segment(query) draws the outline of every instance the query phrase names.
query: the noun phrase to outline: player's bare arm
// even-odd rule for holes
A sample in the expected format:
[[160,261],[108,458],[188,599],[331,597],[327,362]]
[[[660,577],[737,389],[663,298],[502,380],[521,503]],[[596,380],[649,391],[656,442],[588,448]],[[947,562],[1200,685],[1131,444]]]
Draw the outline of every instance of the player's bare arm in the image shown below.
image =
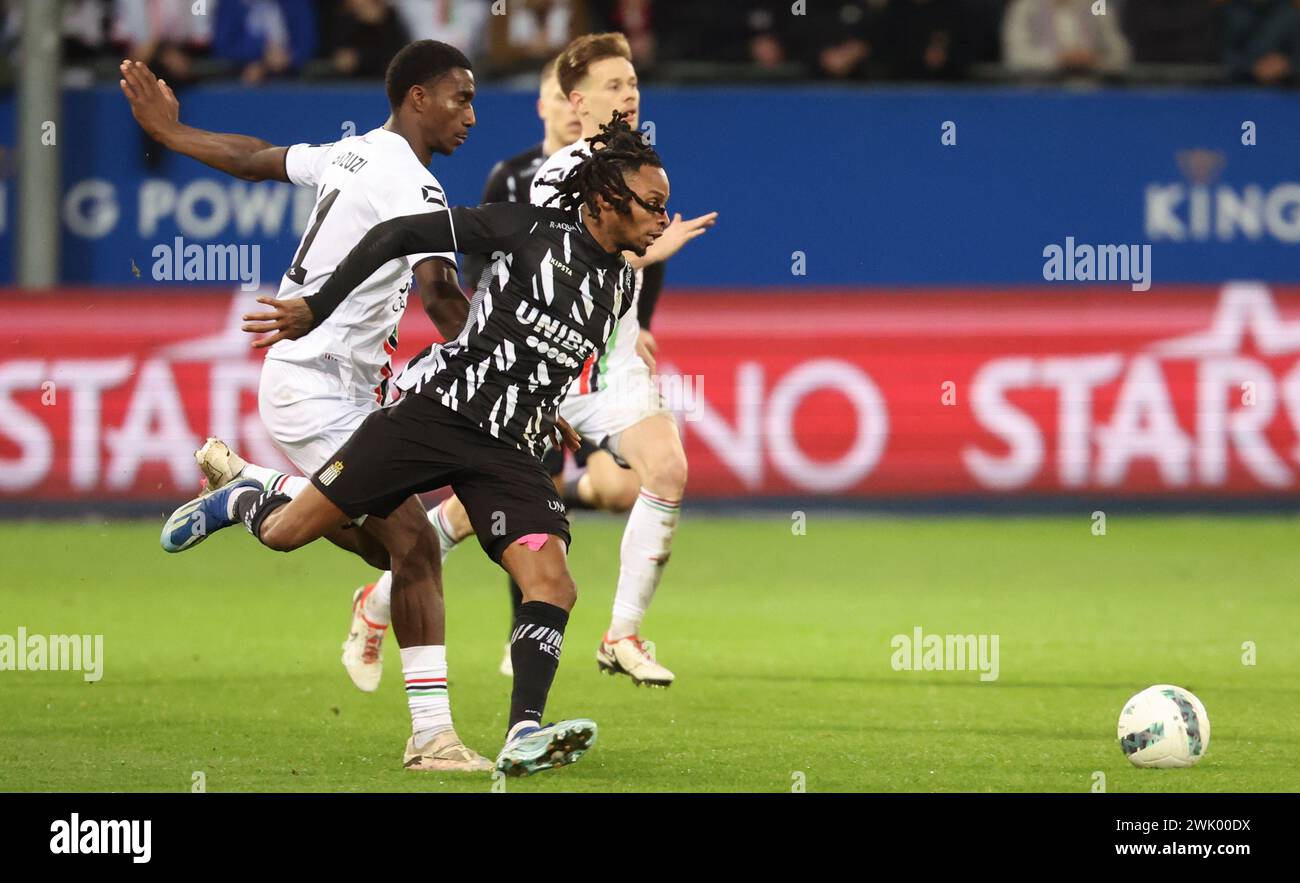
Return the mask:
[[[245,314],[242,329],[248,333],[272,335],[254,342],[254,348],[266,348],[281,340],[300,338],[325,321],[354,289],[386,262],[406,255],[427,252],[450,252],[457,249],[448,213],[437,212],[399,217],[379,224],[372,228],[337,266],[335,271],[316,293],[307,297],[278,300],[260,296],[257,301],[271,308],[270,312]],[[456,334],[465,322],[462,315]]]
[[212,132],[185,125],[179,121],[179,103],[173,91],[163,80],[159,80],[143,62],[124,60],[119,67],[121,77],[119,84],[130,105],[135,120],[149,136],[169,149],[195,159],[222,172],[250,181],[274,180],[289,182],[284,160],[288,147],[274,145],[253,136]]
[[680,213],[675,214],[672,221],[657,241],[640,256],[629,252],[626,256],[630,264],[635,268],[639,269],[649,265],[667,260],[675,254],[687,243],[704,233],[715,224],[718,214],[714,211],[689,220],[683,220]]
[[467,319],[469,311],[469,302],[460,286],[455,266],[443,259],[431,258],[418,263],[413,270],[424,310],[444,340],[450,340],[459,335]]

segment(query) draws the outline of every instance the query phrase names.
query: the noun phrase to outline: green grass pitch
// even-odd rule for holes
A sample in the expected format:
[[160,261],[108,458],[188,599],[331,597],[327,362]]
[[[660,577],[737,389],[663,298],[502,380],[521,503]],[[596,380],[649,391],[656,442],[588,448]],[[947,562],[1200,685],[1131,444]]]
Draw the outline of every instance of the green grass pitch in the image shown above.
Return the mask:
[[[1300,791],[1300,680],[1300,525],[1288,518],[1111,517],[1106,536],[1093,536],[1090,518],[852,518],[810,515],[805,535],[794,535],[789,518],[717,518],[688,512],[644,634],[679,677],[672,689],[657,692],[599,674],[593,654],[613,597],[621,521],[579,512],[572,561],[580,592],[547,717],[590,716],[600,723],[599,743],[578,765],[505,784],[508,791],[788,791],[802,783],[806,791],[1088,791],[1101,771],[1108,791]],[[204,773],[207,791],[490,791],[489,775],[408,773],[399,764],[409,727],[395,643],[387,643],[385,681],[376,694],[357,693],[338,662],[352,589],[372,578],[365,565],[322,543],[288,556],[265,551],[236,528],[183,555],[167,556],[156,543],[160,523],[29,523],[0,525],[0,632],[103,634],[104,678],[87,684],[79,672],[0,672],[0,790],[190,791],[195,771]],[[472,542],[450,557],[446,572],[451,693],[457,729],[470,745],[494,757],[504,731],[510,683],[496,671],[508,628],[504,578]],[[1141,688],[1163,681],[1183,685],[1204,700],[1214,726],[1208,756],[1191,770],[1136,770],[1123,758],[1114,736],[1122,701]],[[975,671],[894,671],[890,639],[919,625],[928,634],[998,634],[1001,676],[983,684]],[[1256,665],[1243,664],[1243,642],[1254,642]]]

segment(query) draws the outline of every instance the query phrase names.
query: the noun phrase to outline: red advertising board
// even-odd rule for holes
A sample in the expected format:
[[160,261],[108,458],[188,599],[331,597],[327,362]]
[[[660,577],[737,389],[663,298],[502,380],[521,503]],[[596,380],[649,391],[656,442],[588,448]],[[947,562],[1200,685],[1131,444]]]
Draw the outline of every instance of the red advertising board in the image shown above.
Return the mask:
[[[1043,494],[1258,496],[1294,495],[1300,478],[1300,289],[1241,284],[1136,293],[1124,288],[1036,288],[1011,292],[963,291],[854,292],[793,290],[757,294],[669,291],[655,320],[661,386],[679,415],[690,463],[691,497],[824,496],[864,497]],[[0,293],[5,345],[0,356],[0,500],[175,499],[196,487],[193,449],[210,433],[228,438],[252,459],[283,464],[261,429],[256,404],[259,361],[237,323],[253,295],[215,291],[180,295],[70,292],[40,296]],[[415,306],[407,313],[399,356],[409,356],[435,336],[431,325]]]

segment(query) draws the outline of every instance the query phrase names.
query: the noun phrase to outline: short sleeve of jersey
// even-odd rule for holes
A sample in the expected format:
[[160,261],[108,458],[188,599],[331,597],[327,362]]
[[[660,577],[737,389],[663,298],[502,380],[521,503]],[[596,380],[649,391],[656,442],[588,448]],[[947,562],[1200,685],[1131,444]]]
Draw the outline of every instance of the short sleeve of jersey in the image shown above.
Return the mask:
[[[395,218],[417,214],[442,212],[447,210],[447,198],[441,186],[434,177],[430,175],[422,180],[396,176],[392,179],[392,183],[383,194],[375,197],[375,208],[381,222]],[[454,252],[422,253],[409,255],[407,259],[411,268],[429,258],[442,258],[456,266],[456,257]]]
[[286,176],[294,185],[316,187],[327,166],[327,154],[334,144],[324,144],[316,145],[303,143],[292,145],[287,149],[285,157]]

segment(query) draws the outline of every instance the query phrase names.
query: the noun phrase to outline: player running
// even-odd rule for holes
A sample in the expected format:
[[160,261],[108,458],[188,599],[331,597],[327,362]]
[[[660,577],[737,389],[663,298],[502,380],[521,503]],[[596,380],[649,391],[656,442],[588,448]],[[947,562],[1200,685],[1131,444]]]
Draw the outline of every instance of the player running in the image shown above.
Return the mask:
[[387,516],[414,494],[450,484],[464,503],[483,549],[517,581],[525,595],[510,639],[514,676],[507,736],[495,768],[514,776],[574,763],[595,742],[597,726],[585,718],[540,725],[576,592],[566,559],[570,538],[564,504],[539,459],[553,432],[556,408],[590,357],[600,358],[619,319],[630,310],[635,276],[622,252],[643,255],[667,227],[668,179],[654,150],[617,117],[593,142],[593,153],[566,176],[558,208],[500,204],[394,219],[370,231],[315,294],[271,303],[275,311],[254,316],[244,330],[275,333],[261,344],[302,337],[346,305],[348,294],[384,263],[407,254],[456,250],[462,253],[503,252],[492,279],[476,291],[468,324],[455,340],[427,350],[397,380],[405,394],[397,404],[372,414],[306,483],[269,488],[239,480],[177,509],[163,528],[164,546],[189,549],[209,533],[240,521],[264,546],[283,551],[299,548],[354,518]]
[[[140,62],[123,61],[120,85],[140,126],[160,144],[244,180],[277,180],[317,188],[317,204],[276,297],[282,301],[314,293],[366,231],[390,218],[447,211],[444,190],[427,168],[434,153],[449,155],[465,141],[473,124],[475,85],[470,63],[455,47],[429,39],[408,44],[392,59],[385,78],[391,113],[384,126],[331,144],[275,146],[255,137],[204,131],[179,123],[179,104],[171,89]],[[397,332],[414,277],[426,312],[448,340],[461,332],[469,306],[458,284],[452,248],[395,257],[372,269],[345,304],[306,336],[277,343],[264,360],[259,390],[259,413],[274,443],[304,475],[315,471],[388,396]],[[436,540],[417,498],[411,497],[361,525],[331,524],[324,535],[337,545],[394,574],[393,625],[400,647],[413,728],[402,761],[407,770],[485,770],[490,763],[464,745],[454,730],[448,694],[444,612]],[[307,485],[307,479],[244,463],[220,441],[212,440],[196,455],[213,491],[228,485],[274,492]],[[203,538],[201,534],[165,547],[175,552]]]
[[[642,269],[667,259],[714,224],[716,211],[688,221],[676,215],[664,234],[647,253],[629,259],[638,272],[633,306],[616,328],[603,355],[587,360],[559,412],[583,437],[600,445],[632,469],[640,485],[621,542],[619,574],[610,624],[595,653],[599,667],[612,675],[625,673],[637,684],[668,687],[676,675],[656,660],[638,634],[669,557],[687,477],[687,463],[676,421],[661,403],[653,376],[656,346],[653,335],[637,321],[640,315],[648,320],[659,288],[646,292]],[[638,126],[639,102],[638,81],[627,40],[620,32],[581,36],[569,44],[556,61],[557,80],[582,122],[583,138],[551,155],[534,176],[530,196],[534,205],[544,205],[566,192],[555,183],[583,161],[590,148],[588,143],[614,111],[621,112],[634,130]],[[620,498],[626,498],[626,477],[617,469],[590,467],[586,489],[598,507],[618,511]],[[437,525],[445,551],[463,536],[449,535]],[[649,292],[648,304],[639,302]]]
[[[627,511],[627,498],[635,494],[620,550],[620,568],[611,621],[595,653],[600,669],[614,675],[627,673],[636,684],[669,687],[676,676],[652,656],[638,633],[669,556],[686,481],[687,463],[675,419],[661,404],[653,378],[656,344],[652,334],[638,323],[639,313],[648,322],[662,277],[647,288],[642,269],[665,260],[715,222],[716,211],[685,222],[678,215],[651,250],[630,260],[638,272],[633,308],[619,324],[602,359],[587,362],[559,412],[583,436],[611,452],[613,458],[588,460],[589,471],[576,490],[585,501],[607,511]],[[639,110],[638,82],[626,37],[616,32],[577,37],[555,61],[557,82],[580,119],[584,137],[551,155],[535,174],[530,189],[531,202],[541,205],[558,195],[553,181],[575,167],[588,154],[588,143],[614,111],[622,112],[635,129]],[[429,512],[444,556],[471,532],[461,503],[453,496]],[[381,577],[376,590],[365,595],[364,616],[382,618],[386,610],[385,582]],[[375,670],[374,655],[352,653],[354,682],[379,676],[363,674],[361,669]],[[632,469],[639,489],[630,488],[625,472],[613,466],[617,459]],[[552,458],[552,476],[562,474],[563,460]],[[373,631],[366,636],[376,646]]]
[[[575,142],[582,134],[582,125],[570,100],[559,87],[554,58],[543,68],[536,111],[543,124],[543,140],[529,149],[497,163],[490,172],[481,201],[487,203],[528,201],[533,177],[547,157]],[[584,440],[575,456],[578,464],[586,469],[567,489],[563,487],[564,451],[558,447],[548,450],[542,460],[555,480],[566,504],[626,513],[634,505],[639,489],[636,475],[618,465],[611,454]],[[344,644],[343,665],[356,686],[365,691],[376,690],[382,675],[382,643],[390,617],[391,574],[385,573],[373,584],[362,587],[352,594],[353,621]],[[454,495],[430,510],[429,518],[445,543],[441,543],[443,561],[458,540],[473,532],[467,512]],[[646,325],[663,279],[663,263],[648,266],[636,301],[642,323]],[[489,255],[467,255],[463,262],[464,276],[474,287],[491,263]],[[522,593],[514,580],[508,580],[511,602],[511,624],[522,601]],[[510,650],[507,642],[499,668],[503,675],[512,676]]]

